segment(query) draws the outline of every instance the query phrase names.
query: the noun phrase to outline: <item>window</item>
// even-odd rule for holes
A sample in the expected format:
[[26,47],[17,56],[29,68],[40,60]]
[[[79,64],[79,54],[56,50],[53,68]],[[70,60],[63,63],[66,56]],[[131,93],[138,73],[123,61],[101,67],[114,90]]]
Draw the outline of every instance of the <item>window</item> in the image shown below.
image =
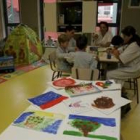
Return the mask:
[[[111,1],[113,0],[108,0],[108,2],[97,2],[98,6],[97,4],[98,8],[97,21],[97,27],[102,20],[103,21],[104,21],[110,24],[109,25],[111,28],[110,29],[115,36],[116,32],[116,29],[118,34],[119,30],[120,24],[120,18],[121,14],[120,16],[121,4],[121,0],[117,0]],[[99,28],[95,28],[97,29]]]
[[19,0],[3,0],[4,10],[5,16],[4,14],[5,19],[6,33],[7,35],[10,34],[10,33],[15,27],[16,26],[20,23],[20,13],[19,4]]

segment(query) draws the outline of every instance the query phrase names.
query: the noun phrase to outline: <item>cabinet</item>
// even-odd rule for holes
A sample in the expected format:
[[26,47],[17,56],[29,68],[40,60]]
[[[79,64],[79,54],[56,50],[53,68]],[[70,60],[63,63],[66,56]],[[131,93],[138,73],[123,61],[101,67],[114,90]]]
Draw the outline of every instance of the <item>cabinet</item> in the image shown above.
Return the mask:
[[57,6],[56,2],[54,3],[45,3],[44,6],[44,20],[45,32],[57,32],[57,12],[56,11],[57,7],[56,4]]
[[57,2],[53,3],[46,3],[45,6],[45,11],[44,9],[45,15],[44,19],[45,23],[45,27],[47,32],[64,32],[67,25],[68,26],[70,24],[74,27],[77,32],[90,33],[92,33],[96,26],[96,20],[97,6],[97,2],[92,0],[87,0],[89,1],[83,0],[57,0]]
[[96,19],[97,15],[96,17],[97,11],[97,2],[95,1],[83,1],[83,9],[82,24],[82,32],[85,33],[93,33],[94,30],[95,32],[96,24]]
[[66,26],[70,25],[74,25],[73,26],[77,32],[81,32],[82,30],[82,1],[58,1],[57,4],[57,24],[58,22],[57,27],[58,31],[61,32],[65,31]]

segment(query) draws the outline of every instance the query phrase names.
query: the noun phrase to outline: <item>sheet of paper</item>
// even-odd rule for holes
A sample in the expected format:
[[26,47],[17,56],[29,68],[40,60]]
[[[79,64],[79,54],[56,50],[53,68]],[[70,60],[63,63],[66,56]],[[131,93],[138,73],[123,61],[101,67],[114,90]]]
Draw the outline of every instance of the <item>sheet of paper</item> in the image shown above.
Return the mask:
[[116,126],[116,120],[113,118],[106,118],[85,116],[76,115],[70,114],[64,130],[63,133],[64,135],[68,135],[78,137],[89,138],[94,139],[102,139],[107,140],[107,139],[117,140],[116,131],[117,131]]
[[77,99],[73,98],[72,99],[64,100],[63,102],[72,113],[77,114],[87,112],[92,110],[92,109],[88,103],[81,99]]
[[72,86],[65,87],[65,91],[72,97],[78,96],[91,94],[99,92],[101,92],[98,88],[91,83],[81,83],[83,84],[79,84]]
[[49,91],[45,93],[35,97],[28,99],[28,101],[34,105],[35,105],[39,107],[42,109],[50,108],[51,107],[59,103],[68,98],[69,97],[63,96],[52,91]]
[[119,84],[117,84],[113,81],[115,80],[108,80],[104,81],[97,81],[93,83],[94,85],[98,87],[99,90],[104,91],[117,90],[121,90],[121,85]]
[[[59,78],[51,82],[48,82],[48,86],[49,85],[58,90],[60,89],[64,89],[66,87],[64,86],[69,86],[77,84],[76,80],[70,77],[61,77],[63,78]],[[58,85],[58,86],[57,87],[57,85]]]
[[110,114],[116,110],[127,104],[131,102],[130,100],[120,97],[117,96],[115,92],[114,94],[113,92],[111,93],[99,95],[101,94],[99,94],[93,97],[89,102],[90,106],[93,108],[94,108],[107,115]]
[[13,123],[14,126],[17,126],[22,128],[34,130],[46,133],[55,134],[53,135],[57,134],[57,132],[61,124],[65,117],[65,116],[61,114],[57,114],[49,112],[40,111],[34,110],[27,110],[21,114]]

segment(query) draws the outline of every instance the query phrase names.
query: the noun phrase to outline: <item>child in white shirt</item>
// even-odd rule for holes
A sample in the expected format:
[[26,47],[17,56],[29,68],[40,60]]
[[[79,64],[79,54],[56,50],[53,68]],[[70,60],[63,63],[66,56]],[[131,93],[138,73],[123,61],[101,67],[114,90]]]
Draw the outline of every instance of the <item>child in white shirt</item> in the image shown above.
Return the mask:
[[97,67],[97,62],[93,56],[93,55],[86,52],[87,43],[88,43],[87,37],[86,37],[83,35],[81,35],[76,41],[77,48],[77,52],[75,52],[74,61],[74,67],[77,68],[85,68],[96,69]]
[[57,63],[56,61],[58,69],[64,72],[71,72],[71,66],[72,68],[71,64],[69,64],[66,60],[66,59],[69,55],[68,51],[69,37],[65,34],[61,34],[58,38],[58,42],[59,44],[56,50]]

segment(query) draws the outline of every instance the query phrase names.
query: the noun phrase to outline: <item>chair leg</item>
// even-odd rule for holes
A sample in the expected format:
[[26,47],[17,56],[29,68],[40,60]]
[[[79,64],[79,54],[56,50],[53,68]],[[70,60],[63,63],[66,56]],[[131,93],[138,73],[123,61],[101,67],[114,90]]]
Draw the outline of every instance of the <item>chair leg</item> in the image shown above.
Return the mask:
[[55,77],[55,73],[57,72],[53,72],[52,78],[52,82],[53,81]]
[[135,82],[136,86],[136,92],[137,100],[137,104],[139,104],[139,97],[138,84],[138,80],[136,78],[135,80],[136,84]]
[[61,72],[58,72],[57,77],[57,78],[61,77]]
[[[132,84],[133,82],[131,81],[132,79],[129,80],[129,83],[130,83],[130,89],[132,89]],[[135,83],[134,83],[134,86],[135,86]],[[135,81],[134,81],[135,82]],[[135,88],[135,87],[134,88]]]
[[59,77],[62,77],[62,71],[60,71],[60,73]]

